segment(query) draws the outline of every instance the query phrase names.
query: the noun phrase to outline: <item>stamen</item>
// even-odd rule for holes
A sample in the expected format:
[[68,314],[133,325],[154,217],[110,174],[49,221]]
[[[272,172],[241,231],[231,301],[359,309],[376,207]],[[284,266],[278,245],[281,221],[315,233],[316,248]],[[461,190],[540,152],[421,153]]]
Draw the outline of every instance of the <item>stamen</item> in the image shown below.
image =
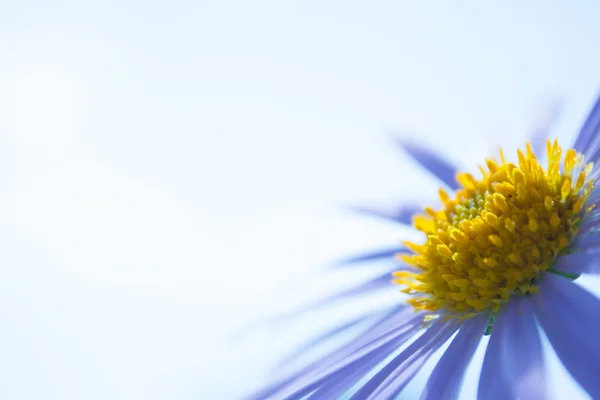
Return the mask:
[[514,296],[537,294],[540,274],[546,271],[573,279],[578,276],[550,268],[557,256],[567,251],[584,213],[591,208],[584,205],[594,185],[589,176],[591,168],[582,164],[583,157],[572,150],[567,150],[561,163],[563,151],[556,141],[546,143],[548,165],[543,169],[529,144],[524,151],[517,151],[518,165],[508,162],[500,150],[501,163],[487,158],[480,179],[466,173],[458,174],[457,179],[462,186],[453,196],[442,190],[438,193],[444,207],[440,210],[429,209],[414,219],[415,227],[427,235],[425,244],[405,243],[414,253],[400,258],[414,267],[417,272],[395,274],[396,282],[404,287],[403,292],[413,295],[409,302],[417,310],[433,311],[444,310],[444,316],[460,319],[470,318],[484,312],[492,312],[488,327],[491,332],[496,312]]

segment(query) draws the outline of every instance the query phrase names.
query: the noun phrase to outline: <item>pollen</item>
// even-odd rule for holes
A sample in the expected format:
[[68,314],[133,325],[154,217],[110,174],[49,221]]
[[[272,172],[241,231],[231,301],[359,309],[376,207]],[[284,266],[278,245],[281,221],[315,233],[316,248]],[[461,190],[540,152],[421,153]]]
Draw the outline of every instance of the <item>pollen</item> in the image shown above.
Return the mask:
[[414,271],[399,271],[394,273],[394,282],[404,287],[401,291],[412,296],[408,301],[415,309],[442,313],[452,318],[463,319],[473,317],[483,312],[496,312],[514,296],[537,294],[541,275],[551,267],[557,256],[566,251],[578,231],[578,225],[584,212],[590,211],[583,206],[593,188],[593,180],[588,177],[592,166],[584,166],[583,157],[571,149],[564,152],[556,140],[546,142],[547,161],[545,169],[527,144],[525,151],[517,150],[517,163],[508,162],[500,151],[500,160],[485,159],[485,167],[480,167],[483,176],[479,179],[468,173],[458,174],[457,179],[461,187],[452,195],[440,189],[439,195],[443,208],[439,210],[428,208],[414,219],[414,226],[426,235],[425,244],[405,242],[414,253],[398,256],[404,261],[414,267]]

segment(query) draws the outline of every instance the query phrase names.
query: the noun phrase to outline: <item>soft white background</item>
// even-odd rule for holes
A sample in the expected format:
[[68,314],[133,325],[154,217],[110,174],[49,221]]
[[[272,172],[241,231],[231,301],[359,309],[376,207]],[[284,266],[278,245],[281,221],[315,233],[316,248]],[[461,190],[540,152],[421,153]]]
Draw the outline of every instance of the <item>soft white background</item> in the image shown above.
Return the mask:
[[[250,328],[251,322],[332,291],[351,278],[343,274],[320,274],[320,267],[350,252],[398,243],[405,231],[338,211],[340,205],[360,201],[380,202],[433,196],[438,188],[389,143],[390,132],[412,132],[469,169],[497,143],[509,149],[520,144],[550,99],[563,98],[563,115],[554,132],[567,140],[573,135],[600,87],[599,8],[593,1],[463,2],[375,1],[2,1],[0,10],[0,399],[235,399],[267,381],[278,358],[308,334],[353,311],[344,309],[288,326]],[[551,382],[555,398],[585,398],[564,376]],[[463,398],[473,398],[476,370],[468,376]],[[554,359],[551,369],[554,379],[564,373]],[[356,302],[351,309],[374,307]]]

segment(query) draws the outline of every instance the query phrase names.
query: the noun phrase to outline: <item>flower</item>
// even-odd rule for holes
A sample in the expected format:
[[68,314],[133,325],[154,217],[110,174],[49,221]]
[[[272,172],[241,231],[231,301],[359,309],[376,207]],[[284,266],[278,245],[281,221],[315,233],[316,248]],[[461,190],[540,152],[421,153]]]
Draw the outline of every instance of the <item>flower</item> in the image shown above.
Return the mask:
[[[574,281],[582,274],[600,274],[600,187],[597,183],[600,167],[594,165],[600,156],[600,97],[570,148],[562,148],[556,140],[547,142],[545,147],[528,145],[512,161],[500,151],[499,157],[486,159],[478,177],[467,173],[457,173],[452,165],[426,148],[404,141],[399,144],[411,157],[437,177],[448,188],[439,190],[440,207],[419,210],[413,206],[406,206],[395,212],[384,212],[372,209],[359,210],[408,225],[423,233],[422,241],[405,243],[400,248],[366,254],[347,261],[359,262],[396,256],[400,262],[393,273],[393,281],[407,297],[406,303],[380,312],[365,329],[345,345],[256,395],[260,399],[334,399],[348,393],[351,399],[393,399],[401,392],[432,354],[453,337],[431,374],[421,395],[422,399],[453,399],[457,397],[467,368],[482,336],[490,335],[479,379],[478,399],[546,399],[543,352],[538,326],[542,328],[555,352],[573,378],[594,398],[600,398],[600,344],[600,300]],[[376,290],[388,282],[388,276],[383,276],[341,294],[354,294]],[[365,321],[360,318],[325,333],[320,340]]]

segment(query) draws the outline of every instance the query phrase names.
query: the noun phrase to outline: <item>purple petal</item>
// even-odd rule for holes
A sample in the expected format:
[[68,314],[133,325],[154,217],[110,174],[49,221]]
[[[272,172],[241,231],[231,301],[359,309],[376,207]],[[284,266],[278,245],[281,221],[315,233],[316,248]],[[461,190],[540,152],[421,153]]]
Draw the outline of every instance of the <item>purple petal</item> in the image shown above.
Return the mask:
[[405,225],[412,226],[412,220],[413,216],[423,212],[424,208],[421,204],[405,204],[398,207],[386,207],[388,208],[378,207],[352,206],[349,207],[350,210],[363,214],[392,221]]
[[598,340],[600,333],[600,300],[577,284],[563,277],[546,274],[540,286],[541,294],[531,298],[535,314],[556,353],[566,368],[579,384],[594,398],[600,398],[600,381],[599,377],[600,365],[600,344]]
[[565,272],[575,274],[600,274],[600,253],[577,252],[558,257],[556,264],[556,269]]
[[[370,313],[366,315],[362,315],[342,324],[338,325],[333,328],[328,330],[309,340],[302,345],[298,347],[284,359],[279,362],[277,368],[279,368],[291,362],[316,346],[327,340],[353,328],[373,317]],[[378,324],[381,319],[377,319]]]
[[575,246],[578,250],[585,251],[591,250],[600,249],[600,234],[596,233],[591,233],[587,234],[580,234],[575,241]]
[[350,400],[358,400],[393,399],[401,392],[428,359],[439,347],[445,343],[460,326],[454,321],[446,321],[435,323],[408,347],[387,364],[364,385]]
[[516,394],[522,399],[541,400],[547,398],[545,384],[544,363],[541,342],[532,307],[528,298],[513,298],[507,307],[505,328],[503,334],[503,339],[505,350],[505,372],[514,386]]
[[350,343],[344,346],[339,357],[334,354],[328,356],[329,361],[335,361],[357,350],[361,347],[368,343],[378,339],[386,335],[400,327],[408,328],[417,325],[421,326],[424,316],[422,313],[415,313],[413,307],[402,305],[396,307],[394,310],[384,315],[379,319],[378,323],[374,323],[371,327],[358,336]]
[[320,300],[312,305],[308,306],[310,308],[319,307],[345,298],[377,291],[386,288],[394,288],[392,281],[393,278],[391,272],[402,268],[394,267],[392,271],[385,273],[370,280],[353,287],[344,290]]
[[404,342],[415,335],[421,329],[421,325],[416,325],[410,330],[398,337],[397,341],[385,351],[379,352],[368,358],[363,360],[358,363],[354,363],[344,368],[331,377],[315,392],[308,399],[319,400],[326,400],[338,398],[350,389],[363,377],[372,370],[393,352],[399,346]]
[[588,157],[590,153],[594,152],[596,147],[595,144],[598,130],[600,126],[600,98],[599,96],[580,130],[573,147],[577,152],[582,153]]
[[[392,288],[394,287],[392,283],[393,277],[390,271],[385,273],[365,282],[351,288],[342,291],[331,296],[332,300],[336,300],[357,295],[363,295],[363,294],[379,290],[383,288]],[[393,270],[394,272],[400,269],[398,267],[394,267]]]
[[394,261],[397,254],[402,253],[408,253],[410,250],[403,246],[398,246],[392,248],[373,251],[361,254],[344,259],[334,264],[336,266],[340,267],[344,267],[361,263],[372,261],[377,261],[386,259],[390,261]]
[[391,311],[386,313],[382,313],[375,323],[371,325],[364,331],[353,339],[336,350],[328,354],[322,359],[312,364],[311,368],[321,368],[335,364],[357,351],[365,345],[381,338],[396,330],[401,327],[408,329],[419,324],[423,319],[423,315],[415,314],[411,306],[402,305],[396,307]]
[[[600,187],[596,185],[592,190],[588,198],[584,204],[587,206],[590,205],[595,205],[595,208],[590,213],[586,213],[583,218],[583,222],[591,216],[599,216],[598,207],[600,204]],[[589,178],[598,179],[597,175],[599,171],[597,162],[594,166]]]
[[375,321],[369,327],[353,338],[350,342],[343,345],[335,351],[331,352],[323,359],[313,364],[314,367],[317,363],[322,366],[334,364],[345,357],[359,349],[366,344],[382,337],[386,335],[400,327],[412,326],[423,319],[423,315],[415,314],[411,306],[404,305],[394,307],[391,311],[379,313]]
[[544,157],[546,153],[545,148],[546,141],[553,126],[559,115],[562,108],[561,101],[555,100],[548,105],[538,117],[532,128],[532,134],[530,140],[535,154],[539,157]]
[[401,265],[394,265],[386,272],[367,281],[307,304],[302,305],[290,311],[274,316],[270,317],[262,323],[271,324],[277,323],[299,316],[300,314],[308,312],[320,307],[326,306],[337,301],[341,301],[349,297],[368,294],[387,289],[392,289],[396,288],[392,282],[393,278],[392,274],[394,271],[407,270],[413,270],[410,266]]
[[253,398],[262,400],[271,399],[290,399],[301,398],[314,391],[327,382],[329,378],[346,368],[354,368],[362,362],[368,363],[374,358],[387,356],[395,348],[403,343],[409,337],[408,332],[413,332],[421,325],[422,315],[415,314],[413,318],[403,324],[397,325],[386,333],[376,337],[359,346],[349,346],[349,350],[343,349],[335,354],[329,355],[307,367],[290,378],[259,393]]
[[408,153],[411,157],[443,183],[447,185],[450,189],[455,190],[459,188],[455,178],[457,173],[456,167],[449,162],[425,147],[398,137],[396,140],[398,145]]
[[422,400],[429,399],[433,400],[446,399],[456,399],[462,383],[466,369],[480,341],[489,318],[486,314],[468,320],[463,323],[458,333],[435,367],[429,379],[421,396]]
[[[591,234],[600,228],[600,213],[591,213],[585,215],[582,220],[579,231],[579,235],[586,235]],[[595,207],[598,207],[598,204],[595,204]],[[588,203],[588,205],[590,204],[592,203]]]
[[487,347],[483,363],[479,382],[477,395],[478,400],[500,400],[511,399],[515,397],[512,384],[509,380],[505,370],[504,350],[504,336],[506,328],[506,309],[502,309],[498,314],[495,320],[490,340]]
[[[365,329],[360,329],[360,333],[342,346],[343,352],[347,352],[352,346],[356,347],[367,342],[375,337],[374,335],[385,333],[385,329],[404,323],[407,320],[412,316],[411,308],[405,305],[400,305],[389,309],[379,310],[362,315],[350,321],[335,327],[321,334],[298,347],[295,351],[279,362],[278,368],[293,361],[296,358],[320,343],[336,335],[352,328],[367,320],[372,319]],[[337,352],[327,355],[330,360]]]

